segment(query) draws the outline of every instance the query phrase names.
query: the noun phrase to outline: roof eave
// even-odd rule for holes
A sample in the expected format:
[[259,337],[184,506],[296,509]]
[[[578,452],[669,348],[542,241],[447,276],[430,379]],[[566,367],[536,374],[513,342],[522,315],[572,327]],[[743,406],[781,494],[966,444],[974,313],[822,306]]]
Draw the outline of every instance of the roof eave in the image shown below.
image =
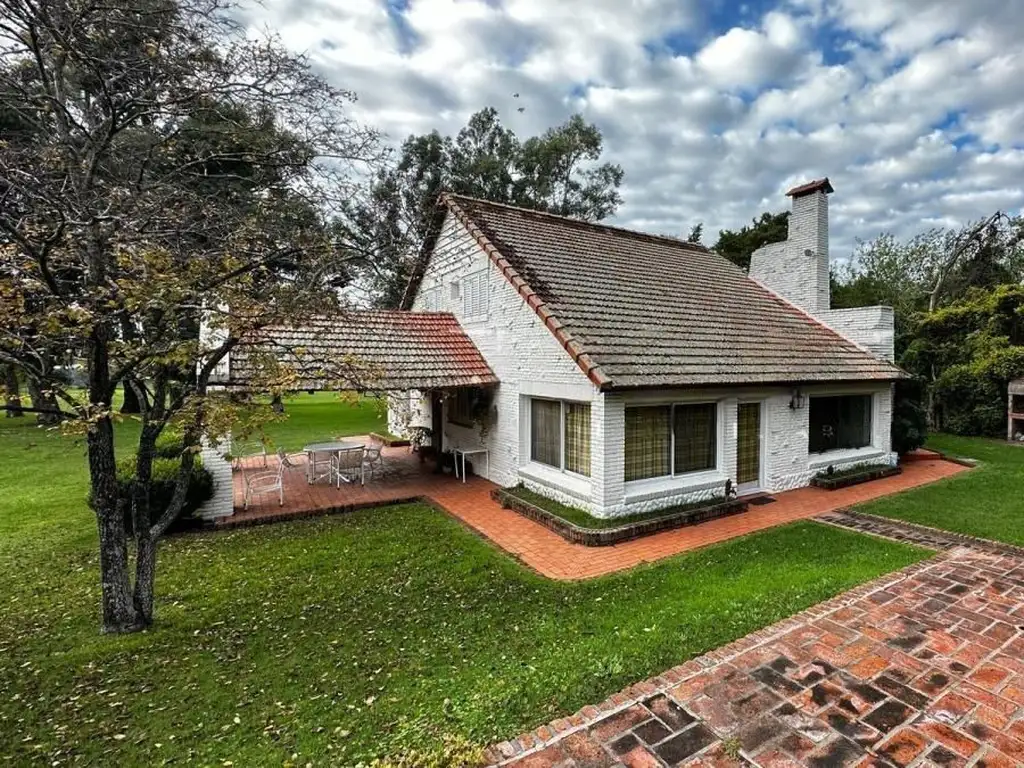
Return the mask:
[[889,383],[914,377],[901,370],[898,374],[884,374],[876,376],[843,376],[835,378],[786,378],[739,381],[726,381],[710,379],[655,383],[645,383],[627,384],[611,382],[602,390],[612,392],[633,391],[655,389],[727,388],[757,387],[827,385]]

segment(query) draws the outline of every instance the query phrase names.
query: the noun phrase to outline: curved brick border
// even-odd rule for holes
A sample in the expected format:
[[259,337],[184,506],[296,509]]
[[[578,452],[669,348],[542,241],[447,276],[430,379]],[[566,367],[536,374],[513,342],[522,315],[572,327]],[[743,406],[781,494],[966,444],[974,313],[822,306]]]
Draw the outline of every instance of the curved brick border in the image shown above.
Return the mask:
[[820,619],[875,592],[883,591],[933,566],[938,562],[947,558],[946,552],[867,582],[782,620],[676,666],[656,676],[635,684],[611,696],[599,704],[585,706],[573,715],[557,719],[510,740],[493,745],[487,750],[486,757],[489,766],[499,766],[540,750],[577,731],[583,730],[610,715],[626,709],[644,699],[656,694],[667,694],[668,690],[691,677],[780,637],[813,621]]
[[665,531],[698,524],[720,518],[745,512],[749,507],[746,501],[731,500],[607,529],[595,529],[580,527],[519,497],[503,488],[496,488],[491,493],[492,498],[504,508],[509,509],[542,525],[569,542],[590,547],[610,546],[622,542]]

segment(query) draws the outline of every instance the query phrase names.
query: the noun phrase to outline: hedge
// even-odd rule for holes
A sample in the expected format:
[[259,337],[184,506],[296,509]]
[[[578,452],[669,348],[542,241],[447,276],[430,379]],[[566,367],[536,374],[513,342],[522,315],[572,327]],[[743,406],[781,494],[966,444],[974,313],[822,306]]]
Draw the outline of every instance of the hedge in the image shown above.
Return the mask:
[[[171,458],[159,455],[153,460],[150,494],[150,520],[159,518],[167,509],[173,496],[180,464],[180,446]],[[213,495],[213,477],[201,464],[201,460],[197,457],[194,464],[183,508],[170,530],[189,528],[194,521],[193,515],[199,507]],[[117,481],[119,498],[124,504],[126,529],[133,532],[131,509],[136,462],[136,456],[130,456],[117,461]],[[90,506],[94,506],[90,495]]]

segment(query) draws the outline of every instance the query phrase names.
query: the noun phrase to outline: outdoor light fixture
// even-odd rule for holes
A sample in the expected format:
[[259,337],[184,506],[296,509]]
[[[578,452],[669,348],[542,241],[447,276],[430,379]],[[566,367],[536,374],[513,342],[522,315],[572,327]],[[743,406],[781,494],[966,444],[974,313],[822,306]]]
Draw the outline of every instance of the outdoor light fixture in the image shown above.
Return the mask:
[[789,406],[791,410],[798,410],[804,407],[805,397],[798,388],[793,390]]

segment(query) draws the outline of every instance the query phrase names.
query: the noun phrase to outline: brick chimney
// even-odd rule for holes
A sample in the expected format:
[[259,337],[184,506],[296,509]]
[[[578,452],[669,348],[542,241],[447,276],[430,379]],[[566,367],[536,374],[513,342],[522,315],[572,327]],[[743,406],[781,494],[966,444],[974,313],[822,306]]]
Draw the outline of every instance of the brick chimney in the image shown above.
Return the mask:
[[832,310],[830,297],[828,195],[834,191],[828,179],[822,178],[793,188],[787,194],[792,200],[787,241],[766,245],[752,254],[749,275],[776,294],[798,306],[846,338],[872,354],[892,362],[894,358],[894,316],[892,308],[879,306]]
[[827,177],[794,187],[786,193],[792,200],[792,210],[789,221],[788,239],[784,242],[772,244],[759,249],[751,256],[750,275],[774,292],[813,315],[829,312],[830,300],[828,195],[834,191]]

